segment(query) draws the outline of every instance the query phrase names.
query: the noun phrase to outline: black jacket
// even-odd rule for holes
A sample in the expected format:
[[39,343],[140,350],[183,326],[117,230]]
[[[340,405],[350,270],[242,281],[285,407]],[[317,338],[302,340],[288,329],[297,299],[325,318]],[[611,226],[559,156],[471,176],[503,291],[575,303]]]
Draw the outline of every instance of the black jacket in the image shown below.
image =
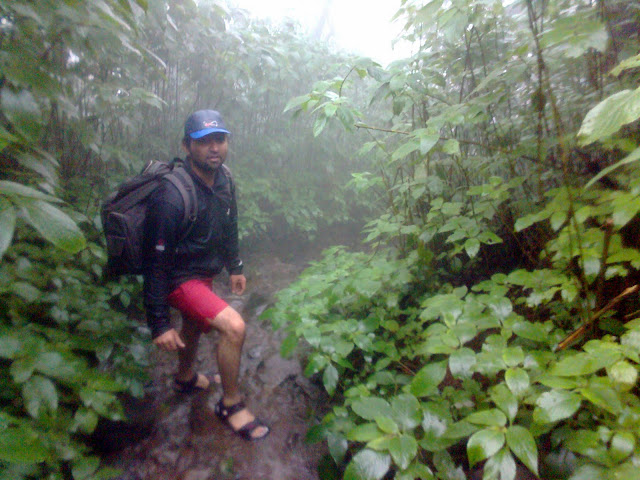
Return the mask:
[[242,274],[242,262],[239,257],[237,219],[237,209],[234,184],[228,169],[221,167],[216,171],[215,184],[211,189],[187,165],[186,169],[194,180],[198,205],[197,218],[186,238],[180,240],[184,233],[180,231],[184,210],[184,203],[178,189],[168,181],[164,181],[151,198],[145,225],[144,243],[144,303],[147,314],[147,321],[154,338],[170,329],[168,294],[187,280],[199,278],[206,279],[215,276],[225,267],[230,274]]

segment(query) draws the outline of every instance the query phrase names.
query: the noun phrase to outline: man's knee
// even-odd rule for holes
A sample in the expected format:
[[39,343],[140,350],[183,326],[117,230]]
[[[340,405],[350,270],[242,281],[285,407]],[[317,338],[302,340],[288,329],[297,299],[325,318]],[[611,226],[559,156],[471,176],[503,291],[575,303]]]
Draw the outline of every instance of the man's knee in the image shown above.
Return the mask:
[[213,325],[221,334],[225,336],[234,343],[242,343],[244,340],[246,327],[245,323],[240,314],[230,307],[226,307],[214,320]]

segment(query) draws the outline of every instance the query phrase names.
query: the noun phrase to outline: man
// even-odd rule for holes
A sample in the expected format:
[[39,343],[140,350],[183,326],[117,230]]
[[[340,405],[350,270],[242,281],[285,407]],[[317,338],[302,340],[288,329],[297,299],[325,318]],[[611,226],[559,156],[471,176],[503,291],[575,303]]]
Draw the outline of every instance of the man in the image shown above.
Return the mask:
[[[232,293],[243,294],[246,284],[238,249],[237,210],[234,186],[229,170],[223,164],[227,155],[229,133],[219,112],[211,110],[202,110],[194,113],[185,121],[183,147],[187,154],[185,169],[193,179],[198,206],[196,219],[186,235],[180,231],[185,206],[177,187],[165,180],[152,197],[145,227],[144,301],[154,344],[165,351],[178,351],[178,368],[174,385],[176,391],[186,393],[208,389],[210,381],[207,377],[196,372],[193,366],[200,334],[215,329],[220,335],[217,353],[217,361],[224,395],[215,407],[215,414],[243,438],[250,440],[264,438],[269,432],[269,428],[257,419],[244,405],[238,387],[238,378],[241,354],[245,333],[245,323],[239,314],[211,290],[212,279],[224,268],[229,272]],[[183,320],[180,333],[170,326],[169,305],[181,310]]]

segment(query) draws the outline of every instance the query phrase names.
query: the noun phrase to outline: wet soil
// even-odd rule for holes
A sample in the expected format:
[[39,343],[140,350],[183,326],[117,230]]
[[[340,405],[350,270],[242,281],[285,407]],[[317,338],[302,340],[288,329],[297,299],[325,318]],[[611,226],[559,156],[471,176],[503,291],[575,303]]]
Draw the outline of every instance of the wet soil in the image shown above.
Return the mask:
[[[133,422],[106,435],[112,452],[104,456],[106,463],[123,471],[118,480],[318,480],[317,467],[326,450],[326,445],[305,443],[305,435],[309,425],[321,419],[326,412],[327,399],[321,387],[303,376],[300,358],[282,359],[279,351],[284,332],[273,332],[267,323],[258,318],[269,305],[275,293],[295,279],[305,266],[285,263],[270,255],[251,257],[246,263],[247,289],[242,296],[231,295],[224,277],[214,283],[214,290],[243,315],[247,325],[247,334],[241,364],[240,383],[250,409],[271,427],[271,435],[260,441],[248,442],[240,438],[216,418],[213,408],[221,395],[221,386],[213,384],[208,391],[188,395],[173,393],[172,385],[176,362],[175,354],[153,350],[151,354],[151,380],[144,400],[127,406]],[[211,377],[217,372],[215,357],[217,337],[214,332],[201,337],[197,360],[197,370]],[[175,316],[175,325],[179,326],[180,318]]]

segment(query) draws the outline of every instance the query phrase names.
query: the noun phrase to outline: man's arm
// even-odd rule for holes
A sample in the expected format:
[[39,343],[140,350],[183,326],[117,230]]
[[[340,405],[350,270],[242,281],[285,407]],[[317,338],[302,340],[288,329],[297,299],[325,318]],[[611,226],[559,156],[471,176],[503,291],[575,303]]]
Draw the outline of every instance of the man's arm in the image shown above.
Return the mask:
[[170,292],[170,274],[173,264],[178,232],[184,214],[177,205],[175,197],[179,192],[171,185],[164,183],[151,197],[145,224],[144,237],[144,257],[143,266],[144,288],[144,303],[147,315],[147,322],[154,341],[167,332],[172,330],[169,319],[169,307],[167,299]]

